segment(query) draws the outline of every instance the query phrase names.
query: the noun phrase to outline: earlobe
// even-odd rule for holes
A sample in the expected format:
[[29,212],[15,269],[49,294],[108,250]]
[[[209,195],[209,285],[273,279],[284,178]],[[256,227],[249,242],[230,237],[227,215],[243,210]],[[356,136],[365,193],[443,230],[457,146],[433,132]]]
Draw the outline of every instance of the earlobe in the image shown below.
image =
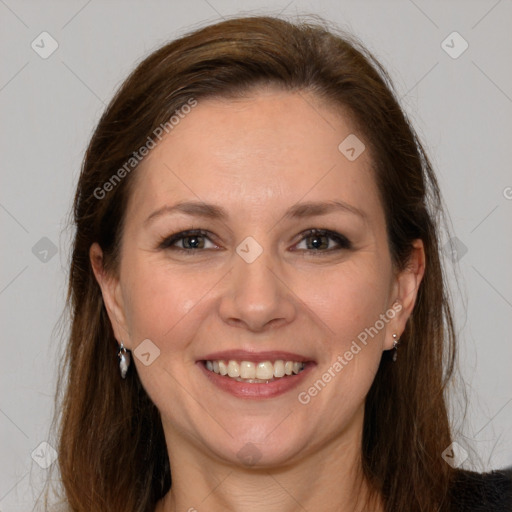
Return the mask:
[[95,243],[90,246],[89,256],[92,268],[96,279],[100,287],[104,303],[116,338],[119,343],[124,343],[129,349],[129,339],[125,323],[125,318],[123,302],[119,282],[117,278],[107,273],[104,268],[103,252],[99,244]]
[[393,348],[393,340],[392,333],[396,334],[399,339],[405,329],[405,327],[408,319],[412,313],[417,298],[419,287],[423,278],[425,270],[425,255],[423,241],[418,239],[413,242],[410,256],[408,261],[404,268],[397,274],[394,289],[393,302],[400,304],[400,310],[398,311],[394,320],[389,340],[386,340],[386,345],[389,345],[388,349]]

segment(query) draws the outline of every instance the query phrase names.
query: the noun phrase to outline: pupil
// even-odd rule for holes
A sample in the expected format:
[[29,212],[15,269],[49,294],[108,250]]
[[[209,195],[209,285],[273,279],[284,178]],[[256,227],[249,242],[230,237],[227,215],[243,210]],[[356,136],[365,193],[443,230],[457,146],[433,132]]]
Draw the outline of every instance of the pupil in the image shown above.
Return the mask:
[[326,245],[322,243],[322,237],[318,236],[316,236],[312,238],[312,246],[317,249],[322,247],[322,245]]
[[191,236],[187,238],[188,242],[188,246],[193,248],[197,248],[200,244],[199,239],[197,236]]

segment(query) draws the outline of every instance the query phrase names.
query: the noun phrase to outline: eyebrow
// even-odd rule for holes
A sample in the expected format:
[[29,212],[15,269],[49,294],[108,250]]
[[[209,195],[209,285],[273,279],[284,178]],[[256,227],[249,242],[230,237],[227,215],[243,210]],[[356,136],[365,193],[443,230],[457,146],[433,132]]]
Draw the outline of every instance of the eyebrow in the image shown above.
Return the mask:
[[[308,202],[298,203],[289,208],[282,218],[286,219],[303,218],[324,215],[335,212],[349,213],[360,217],[365,220],[368,216],[361,210],[341,200],[333,200],[325,202]],[[169,215],[179,213],[216,220],[226,221],[229,217],[225,209],[220,206],[196,201],[185,201],[172,205],[165,205],[151,213],[144,223],[147,224],[151,221],[164,215]]]

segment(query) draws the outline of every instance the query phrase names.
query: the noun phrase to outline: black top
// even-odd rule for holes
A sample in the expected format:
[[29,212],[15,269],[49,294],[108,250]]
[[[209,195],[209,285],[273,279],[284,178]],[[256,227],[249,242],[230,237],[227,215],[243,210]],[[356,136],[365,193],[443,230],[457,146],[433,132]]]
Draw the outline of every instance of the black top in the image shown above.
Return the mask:
[[512,467],[510,468],[488,473],[479,473],[463,470],[458,470],[456,479],[453,486],[451,495],[453,505],[458,512],[512,512]]

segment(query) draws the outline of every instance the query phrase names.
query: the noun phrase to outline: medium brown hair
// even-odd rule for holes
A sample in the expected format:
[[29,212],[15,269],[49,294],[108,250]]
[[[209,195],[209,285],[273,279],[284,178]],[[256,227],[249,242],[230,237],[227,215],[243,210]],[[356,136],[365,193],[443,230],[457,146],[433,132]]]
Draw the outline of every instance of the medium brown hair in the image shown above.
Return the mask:
[[354,38],[318,20],[289,22],[279,18],[259,16],[227,20],[198,30],[163,46],[143,60],[124,82],[102,116],[86,151],[74,203],[74,222],[76,227],[69,280],[68,304],[72,320],[62,385],[66,389],[60,409],[59,466],[65,499],[73,511],[151,511],[171,486],[171,474],[159,411],[143,389],[135,368],[131,368],[125,381],[120,379],[117,362],[118,346],[89,260],[89,248],[97,241],[103,250],[105,270],[116,275],[125,212],[136,167],[99,199],[97,192],[131,157],[173,114],[190,100],[211,97],[228,98],[248,94],[258,85],[272,85],[288,91],[308,92],[347,112],[370,151],[374,174],[384,209],[390,250],[395,268],[402,269],[407,263],[414,239],[422,239],[426,254],[426,268],[414,309],[401,338],[398,361],[392,364],[388,352],[383,353],[381,363],[365,403],[362,456],[364,473],[375,492],[382,496],[386,511],[437,511],[445,507],[453,471],[440,455],[451,442],[445,392],[454,365],[455,335],[438,248],[438,217],[442,204],[438,186],[431,164],[397,100],[389,77],[372,55]]

